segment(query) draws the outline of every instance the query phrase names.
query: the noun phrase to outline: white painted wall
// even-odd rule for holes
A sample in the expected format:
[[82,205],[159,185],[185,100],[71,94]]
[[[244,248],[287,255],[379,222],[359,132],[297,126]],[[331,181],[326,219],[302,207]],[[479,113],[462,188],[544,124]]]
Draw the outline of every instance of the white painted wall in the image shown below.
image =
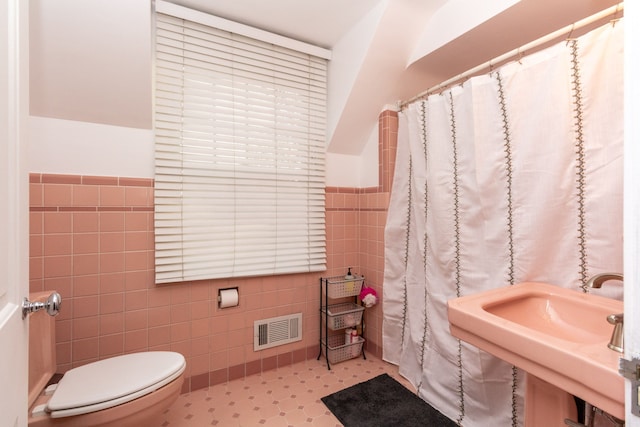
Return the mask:
[[[357,178],[361,169],[361,164],[359,156],[355,156],[329,152],[326,156],[326,162],[327,166],[326,171],[326,177],[325,182],[327,186],[334,187],[357,187],[358,179]],[[348,181],[352,183],[351,185],[347,185]]]
[[96,176],[116,176],[142,178],[152,178],[154,174],[153,135],[151,130],[108,125],[79,121],[74,121],[43,117],[31,116],[29,120],[29,135],[28,170],[35,173],[72,174]]
[[378,127],[375,126],[365,147],[360,155],[350,155],[328,152],[326,166],[326,185],[334,187],[351,187],[360,188],[375,187],[379,185],[378,178],[379,174],[378,165],[378,146],[379,142],[378,131]]
[[359,183],[361,188],[374,187],[379,184],[379,134],[378,129],[380,128],[376,125],[373,129],[368,140],[368,141],[359,157],[359,161],[361,165],[359,177],[360,179]]

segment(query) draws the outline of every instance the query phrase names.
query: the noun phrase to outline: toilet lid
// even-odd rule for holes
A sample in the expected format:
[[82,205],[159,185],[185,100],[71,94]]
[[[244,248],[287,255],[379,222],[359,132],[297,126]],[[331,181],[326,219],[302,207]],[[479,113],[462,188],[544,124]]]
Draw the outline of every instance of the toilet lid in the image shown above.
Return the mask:
[[184,357],[179,353],[163,351],[154,351],[129,354],[102,360],[72,369],[65,373],[47,404],[47,410],[53,418],[78,415],[108,408],[133,400],[151,392],[169,383],[180,376],[184,370],[186,365]]

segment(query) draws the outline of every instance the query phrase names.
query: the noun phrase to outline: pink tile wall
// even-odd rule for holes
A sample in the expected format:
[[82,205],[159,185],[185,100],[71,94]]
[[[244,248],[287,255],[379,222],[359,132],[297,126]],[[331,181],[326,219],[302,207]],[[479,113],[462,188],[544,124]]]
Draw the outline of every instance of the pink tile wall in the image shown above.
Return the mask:
[[[170,285],[154,285],[153,184],[152,179],[40,174],[30,175],[30,291],[57,290],[63,297],[62,311],[56,320],[58,371],[62,373],[73,367],[114,355],[147,350],[174,350],[184,354],[188,363],[184,392],[316,357],[318,353],[319,274],[305,274],[226,280],[212,280]],[[365,283],[382,295],[384,258],[383,241],[389,192],[385,186],[393,166],[390,150],[394,149],[398,114],[386,112],[381,115],[380,163],[381,181],[379,187],[362,189],[330,187],[326,189],[327,254],[329,276],[343,274],[348,266],[365,277]],[[258,352],[253,352],[253,320],[303,312],[303,341]],[[366,350],[381,357],[381,304],[367,310]],[[221,309],[217,307],[217,290],[229,287],[239,287],[240,303],[236,308]]]
[[379,174],[380,188],[382,192],[389,193],[391,189],[393,178],[396,157],[398,130],[398,112],[387,110],[381,113],[379,117]]

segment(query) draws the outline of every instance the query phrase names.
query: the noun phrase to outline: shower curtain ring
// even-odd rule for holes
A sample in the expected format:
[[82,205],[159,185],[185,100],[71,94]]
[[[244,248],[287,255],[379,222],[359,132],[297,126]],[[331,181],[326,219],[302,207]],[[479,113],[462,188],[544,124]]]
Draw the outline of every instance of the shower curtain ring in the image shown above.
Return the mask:
[[566,39],[566,45],[568,46],[572,39],[572,35],[574,31],[575,27],[575,22],[572,26]]
[[621,19],[621,16],[619,16],[621,5],[623,3],[618,3],[616,7],[616,10],[611,20],[609,21],[612,25],[612,27],[615,27],[616,23]]

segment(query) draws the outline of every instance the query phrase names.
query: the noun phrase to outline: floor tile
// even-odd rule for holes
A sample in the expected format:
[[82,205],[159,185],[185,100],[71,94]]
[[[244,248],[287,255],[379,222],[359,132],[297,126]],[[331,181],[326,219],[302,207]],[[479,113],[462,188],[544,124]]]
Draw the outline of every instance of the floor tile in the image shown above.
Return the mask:
[[179,396],[176,402],[162,414],[158,422],[159,427],[202,426],[239,427],[296,427],[300,426],[317,427],[340,427],[341,425],[320,399],[325,396],[384,373],[388,374],[409,388],[413,390],[408,381],[399,375],[397,367],[372,356],[366,359],[356,358],[335,364],[328,370],[325,360],[309,360],[278,369],[221,384]]

